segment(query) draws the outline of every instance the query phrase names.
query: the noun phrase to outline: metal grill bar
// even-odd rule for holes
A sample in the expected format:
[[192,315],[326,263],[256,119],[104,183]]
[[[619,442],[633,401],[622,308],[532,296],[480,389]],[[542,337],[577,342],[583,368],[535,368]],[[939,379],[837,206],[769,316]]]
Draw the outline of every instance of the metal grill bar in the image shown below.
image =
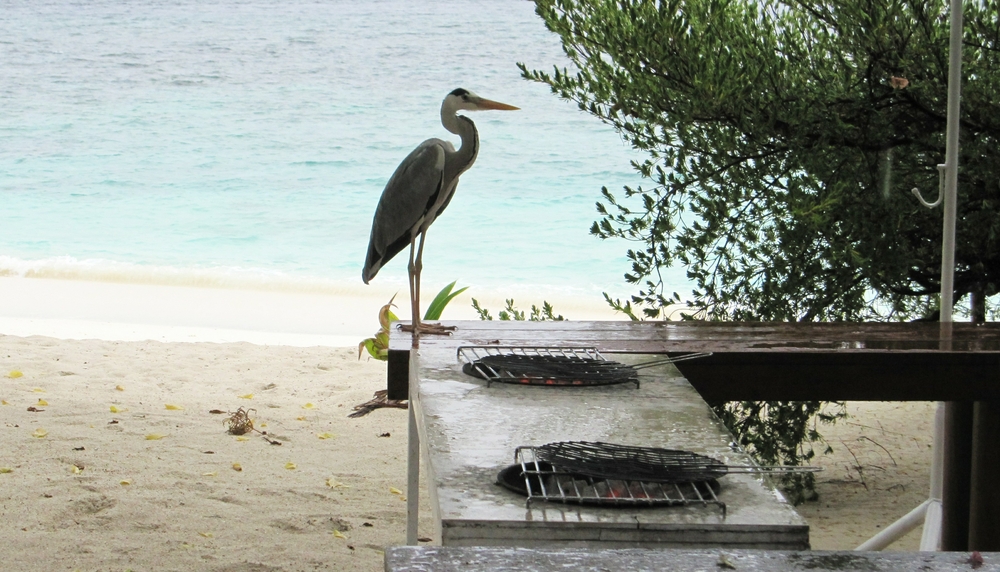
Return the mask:
[[467,361],[473,361],[487,355],[504,355],[508,354],[521,355],[536,355],[566,357],[572,357],[580,359],[592,359],[603,360],[607,359],[594,347],[559,347],[537,346],[462,346],[456,349],[458,357]]
[[[457,349],[457,356],[466,373],[485,379],[488,387],[495,381],[535,385],[566,385],[573,386],[611,384],[631,382],[638,388],[640,383],[634,367],[607,360],[596,348],[590,347],[501,346],[462,346]],[[552,358],[553,363],[559,363],[564,366],[573,367],[577,365],[581,366],[580,376],[588,381],[579,381],[571,379],[572,375],[554,375],[513,373],[509,370],[483,363],[483,359],[494,356],[516,356]],[[526,369],[532,364],[525,364]]]
[[762,474],[790,474],[822,471],[821,467],[797,466],[728,465],[717,459],[689,451],[615,444],[598,442],[565,441],[550,443],[536,447],[534,453],[540,460],[562,468],[566,471],[612,480],[630,478],[644,482],[693,482],[717,479],[729,474],[743,473]]
[[639,370],[707,356],[712,353],[693,353],[672,357],[664,357],[638,364],[625,364],[606,359],[595,347],[498,346],[462,346],[457,349],[457,356],[467,374],[486,379],[488,387],[495,381],[533,385],[581,386],[632,383],[639,387]]
[[521,466],[527,498],[526,505],[530,508],[534,500],[572,504],[584,504],[621,507],[636,506],[688,506],[695,504],[704,506],[713,505],[720,507],[725,518],[726,504],[719,499],[711,482],[685,483],[656,483],[618,479],[601,479],[564,471],[539,459],[534,447],[518,447],[515,452],[515,464]]
[[674,357],[666,357],[640,364],[631,366],[636,370],[670,364],[688,360],[711,356],[713,352],[694,352]]

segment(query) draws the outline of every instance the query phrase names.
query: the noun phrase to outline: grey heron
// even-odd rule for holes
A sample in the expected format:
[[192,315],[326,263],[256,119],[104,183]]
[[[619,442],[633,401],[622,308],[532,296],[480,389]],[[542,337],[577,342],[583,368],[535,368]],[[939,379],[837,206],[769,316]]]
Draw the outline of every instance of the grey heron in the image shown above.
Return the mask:
[[362,273],[363,283],[368,284],[384,264],[409,245],[410,253],[408,270],[414,346],[419,333],[447,333],[446,329],[437,324],[420,324],[420,275],[422,267],[422,253],[427,229],[446,208],[454,194],[460,175],[472,166],[477,156],[479,144],[478,132],[472,120],[463,115],[457,115],[457,111],[498,110],[516,110],[520,108],[483,98],[465,89],[458,88],[448,94],[441,103],[441,121],[445,129],[461,137],[461,146],[457,151],[451,142],[435,138],[424,141],[403,160],[389,180],[382,194],[375,212],[366,259]]

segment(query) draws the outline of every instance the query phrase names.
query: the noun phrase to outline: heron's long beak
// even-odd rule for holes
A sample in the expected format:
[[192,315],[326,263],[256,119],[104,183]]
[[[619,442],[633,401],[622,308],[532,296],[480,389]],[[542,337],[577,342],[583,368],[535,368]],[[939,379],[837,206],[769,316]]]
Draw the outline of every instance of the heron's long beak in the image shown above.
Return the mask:
[[483,98],[481,98],[477,103],[481,109],[502,110],[519,110],[520,108],[510,105]]

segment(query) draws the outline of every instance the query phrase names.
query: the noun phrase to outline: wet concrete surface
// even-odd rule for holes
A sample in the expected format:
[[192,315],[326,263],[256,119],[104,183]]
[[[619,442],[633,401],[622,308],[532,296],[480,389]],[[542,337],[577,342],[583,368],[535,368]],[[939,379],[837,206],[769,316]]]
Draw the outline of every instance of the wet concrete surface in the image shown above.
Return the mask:
[[547,549],[539,550],[490,548],[406,547],[391,547],[386,551],[385,568],[386,572],[472,572],[572,570],[576,572],[605,572],[611,570],[670,570],[674,572],[702,572],[708,570],[737,570],[748,572],[832,571],[845,572],[892,572],[910,570],[937,572],[978,569],[982,572],[1000,572],[1000,553],[936,552],[887,553],[883,552],[789,552],[746,550],[612,550]]
[[[420,428],[424,471],[428,471],[431,500],[443,545],[570,546],[604,547],[705,546],[808,549],[808,526],[765,476],[735,473],[721,478],[719,498],[727,504],[725,513],[715,505],[615,509],[535,501],[527,508],[526,498],[495,484],[497,473],[514,462],[515,448],[559,441],[597,441],[628,445],[690,450],[722,460],[729,465],[751,465],[749,457],[730,448],[731,437],[699,395],[672,365],[643,370],[639,389],[633,384],[592,387],[538,387],[486,382],[463,374],[453,348],[438,345],[422,348],[416,357],[419,381],[414,402]],[[614,357],[626,363],[641,363],[653,358],[645,354]]]

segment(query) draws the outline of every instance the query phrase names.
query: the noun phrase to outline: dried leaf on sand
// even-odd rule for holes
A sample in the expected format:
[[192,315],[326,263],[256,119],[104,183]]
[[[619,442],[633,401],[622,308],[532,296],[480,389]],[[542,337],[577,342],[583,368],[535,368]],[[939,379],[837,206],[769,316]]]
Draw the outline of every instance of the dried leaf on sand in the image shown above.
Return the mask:
[[351,418],[356,418],[364,416],[368,414],[372,411],[379,408],[394,408],[407,409],[408,405],[406,400],[390,400],[387,396],[387,390],[380,390],[375,392],[373,399],[353,407],[354,412],[347,416]]

